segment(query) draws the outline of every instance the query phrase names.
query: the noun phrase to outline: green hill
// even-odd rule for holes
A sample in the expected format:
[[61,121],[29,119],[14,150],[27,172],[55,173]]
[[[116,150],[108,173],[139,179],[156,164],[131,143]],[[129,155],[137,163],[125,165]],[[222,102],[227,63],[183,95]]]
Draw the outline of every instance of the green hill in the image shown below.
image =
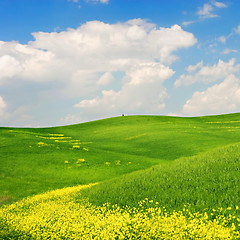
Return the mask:
[[118,176],[145,169],[161,163],[169,163],[178,158],[192,156],[229,144],[239,142],[240,132],[240,113],[224,115],[189,118],[158,116],[129,116],[112,118],[103,120],[68,126],[48,128],[0,128],[0,199],[2,203],[6,203],[18,200],[25,197],[55,189],[72,186],[97,182],[118,177]]
[[119,117],[69,126],[49,128],[0,128],[0,199],[3,205],[0,209],[0,239],[128,239],[240,239],[240,211],[239,206],[240,184],[240,113],[226,115],[186,118],[159,116],[139,116]]
[[148,169],[138,171],[113,179],[102,182],[92,187],[82,191],[76,199],[86,198],[95,205],[101,205],[107,202],[113,205],[116,204],[123,206],[128,205],[132,207],[137,207],[138,202],[146,198],[158,202],[160,206],[164,206],[169,210],[182,210],[186,204],[191,204],[191,209],[195,211],[208,210],[231,207],[233,209],[239,205],[240,187],[240,143],[218,148],[205,153],[200,154],[197,156],[180,158],[167,164],[162,164],[154,166]]

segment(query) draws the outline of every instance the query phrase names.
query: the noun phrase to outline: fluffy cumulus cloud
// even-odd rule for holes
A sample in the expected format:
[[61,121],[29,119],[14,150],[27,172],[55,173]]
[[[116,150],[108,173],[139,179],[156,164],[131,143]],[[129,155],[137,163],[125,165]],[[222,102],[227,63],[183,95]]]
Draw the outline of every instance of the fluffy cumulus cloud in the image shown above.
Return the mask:
[[[97,21],[88,22],[75,29],[70,29],[60,32],[39,32],[33,33],[34,40],[25,45],[14,42],[0,42],[0,85],[8,85],[12,82],[17,82],[23,84],[37,84],[36,86],[51,84],[58,87],[51,91],[58,91],[60,98],[78,98],[79,102],[75,104],[83,114],[91,110],[92,115],[97,112],[100,105],[102,109],[110,107],[114,112],[135,110],[148,109],[149,113],[159,111],[164,108],[165,89],[162,85],[164,81],[172,76],[174,72],[167,66],[177,59],[176,53],[177,49],[187,48],[196,44],[196,39],[192,34],[183,30],[180,26],[176,25],[169,28],[158,28],[153,24],[141,19],[134,19],[123,23],[109,24]],[[120,71],[123,75],[122,79],[114,78]],[[116,81],[120,81],[117,85],[118,89],[113,88]],[[41,91],[37,87],[32,91]],[[57,94],[48,93],[57,97]]]
[[21,73],[21,67],[18,61],[13,57],[9,55],[5,55],[0,57],[0,71],[1,73],[0,78],[0,82],[13,77],[19,73],[20,71]]
[[236,112],[240,110],[240,80],[233,75],[230,75],[224,79],[221,83],[208,88],[206,91],[200,92],[195,92],[192,97],[192,98],[187,101],[182,110],[182,115],[189,116],[203,115],[210,114],[219,114],[232,112]]
[[16,42],[4,42],[0,41],[0,69],[1,73],[0,78],[0,84],[5,84],[3,83],[7,81],[11,81],[16,78],[20,80],[33,81],[47,81],[53,79],[53,70],[52,72],[53,65],[52,61],[54,57],[52,53],[48,51],[44,51],[33,47],[29,45],[23,45]]
[[234,58],[226,62],[225,62],[221,60],[218,61],[218,63],[211,66],[205,66],[204,67],[203,62],[200,62],[195,65],[190,65],[187,69],[188,74],[184,74],[179,77],[175,82],[175,87],[179,87],[179,86],[183,85],[187,86],[197,82],[209,83],[223,79],[229,75],[240,71],[240,64],[236,64],[236,60]]
[[174,71],[160,63],[144,63],[146,64],[141,64],[128,71],[127,75],[125,77],[125,83],[119,91],[115,91],[111,90],[107,91],[106,90],[102,91],[102,95],[94,98],[90,100],[83,100],[79,103],[74,106],[80,108],[81,108],[84,114],[88,115],[92,113],[100,115],[102,114],[107,115],[112,115],[121,113],[125,113],[129,114],[134,113],[158,113],[165,108],[164,100],[167,96],[166,91],[162,84],[165,80],[171,77],[174,73]]

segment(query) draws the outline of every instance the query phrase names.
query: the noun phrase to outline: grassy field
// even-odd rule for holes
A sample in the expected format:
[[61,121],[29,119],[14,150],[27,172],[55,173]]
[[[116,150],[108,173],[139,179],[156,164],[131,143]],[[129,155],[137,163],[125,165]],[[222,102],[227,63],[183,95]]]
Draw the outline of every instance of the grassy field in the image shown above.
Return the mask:
[[191,209],[195,211],[200,211],[203,209],[210,210],[221,207],[226,208],[230,207],[234,210],[240,203],[240,143],[237,143],[203,153],[197,156],[180,158],[168,164],[161,164],[148,169],[139,171],[113,179],[102,182],[91,188],[82,191],[78,199],[87,198],[95,205],[101,205],[107,202],[111,203],[112,205],[117,204],[121,206],[128,205],[132,207],[137,207],[139,201],[146,198],[150,199],[156,202],[170,210],[179,210],[183,209],[185,204],[191,204]]
[[[82,232],[84,237],[78,239],[93,239],[85,236],[98,236],[99,231],[106,228],[108,220],[121,216],[124,220],[118,225],[110,226],[112,232],[118,232],[116,239],[127,239],[120,236],[127,236],[130,230],[132,239],[142,232],[134,233],[136,226],[144,230],[147,235],[157,239],[161,221],[170,223],[163,228],[173,229],[161,234],[167,239],[172,239],[168,236],[175,236],[177,228],[182,240],[194,235],[196,239],[215,239],[220,236],[224,239],[237,239],[240,219],[239,209],[240,181],[240,113],[223,115],[189,118],[185,118],[161,116],[129,116],[113,118],[69,126],[49,128],[0,128],[0,201],[3,205],[0,212],[0,219],[4,224],[0,224],[0,236],[9,232],[13,239],[21,239],[15,236],[26,236],[22,239],[34,239],[34,231],[45,233],[54,231],[55,224],[67,224],[66,231],[77,233],[77,230],[71,230],[74,226],[65,221],[75,214],[80,218],[77,208],[83,208],[82,212],[88,214],[92,211],[93,218],[88,222],[93,228],[89,228],[90,233]],[[38,214],[40,205],[42,212],[46,211],[44,216],[52,216],[50,205],[54,205],[58,209],[64,209],[68,212],[65,217],[53,220],[46,219]],[[47,191],[64,188],[71,187],[63,197],[55,199],[51,197],[53,192],[43,194]],[[160,225],[156,225],[155,233],[150,233],[147,224],[154,225],[157,218]],[[36,194],[42,194],[13,204],[8,204]],[[73,204],[68,210],[63,207],[66,203],[65,198]],[[77,188],[72,186],[87,185],[92,183],[99,183],[90,187]],[[25,229],[18,227],[27,221],[30,227]],[[43,195],[47,205],[38,204]],[[103,225],[96,225],[98,219],[104,218]],[[164,211],[168,212],[169,218],[165,218]],[[174,218],[176,221],[174,226],[170,226]],[[178,224],[183,224],[184,228],[178,228]],[[125,231],[120,231],[116,230],[119,226]],[[167,210],[158,210],[165,206]],[[79,229],[83,229],[83,225],[79,224]],[[110,204],[106,209],[105,202]],[[105,234],[110,236],[110,230]],[[62,197],[61,190],[57,190]],[[112,209],[116,203],[118,207]],[[141,205],[145,205],[143,212]],[[215,231],[210,234],[213,229],[219,229]],[[106,213],[110,215],[105,219]],[[124,209],[127,204],[129,209]],[[16,227],[21,232],[16,232]],[[4,223],[7,218],[9,222]]]
[[98,182],[142,169],[146,169],[159,163],[170,162],[181,157],[193,156],[215,148],[239,141],[240,131],[240,113],[227,115],[193,118],[183,118],[159,116],[139,116],[119,117],[76,125],[62,127],[33,129],[9,128],[0,128],[0,198],[2,203],[12,202],[38,193],[65,187]]

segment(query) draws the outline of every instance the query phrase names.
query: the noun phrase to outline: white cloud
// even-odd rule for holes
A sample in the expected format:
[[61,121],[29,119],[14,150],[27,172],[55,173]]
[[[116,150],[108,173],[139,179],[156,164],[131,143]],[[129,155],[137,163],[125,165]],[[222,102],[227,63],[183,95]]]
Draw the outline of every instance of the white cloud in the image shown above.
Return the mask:
[[220,53],[226,55],[232,53],[236,53],[239,51],[235,49],[231,49],[227,48]]
[[[196,82],[210,83],[216,81],[223,79],[229,75],[240,71],[240,64],[235,64],[236,59],[232,58],[234,59],[229,60],[229,62],[225,62],[221,60],[218,61],[218,63],[211,66],[203,66],[203,63],[201,62],[194,66],[189,66],[187,69],[188,72],[193,73],[188,75],[184,74],[179,77],[175,82],[175,87],[179,87],[181,85],[186,85],[184,86],[190,85]],[[194,73],[197,69],[199,69],[198,71]]]
[[227,8],[227,5],[226,4],[222,2],[218,2],[214,0],[211,1],[212,5],[216,6],[218,8]]
[[210,18],[214,18],[219,17],[218,15],[213,12],[217,9],[215,8],[227,8],[227,4],[213,0],[212,0],[208,3],[205,3],[202,7],[201,6],[197,12],[197,15],[201,18],[205,19]]
[[203,67],[203,61],[200,62],[195,65],[190,65],[186,68],[187,72],[191,73],[197,71],[195,70],[199,69]]
[[203,115],[210,114],[219,114],[226,113],[235,112],[240,110],[240,80],[233,75],[229,75],[231,76],[226,77],[224,81],[209,88],[205,91],[201,92],[195,92],[191,99],[189,99],[183,107],[182,111],[182,115],[189,116]]
[[54,63],[51,61],[55,59],[53,55],[50,51],[45,51],[34,48],[29,45],[24,45],[14,42],[0,42],[0,70],[1,74],[0,79],[0,84],[5,82],[7,80],[11,80],[15,78],[33,81],[48,81],[52,79],[54,73],[52,68]]
[[211,18],[216,18],[220,16],[215,13],[219,8],[226,8],[228,7],[227,4],[213,0],[210,0],[202,6],[200,7],[198,7],[198,12],[197,10],[196,14],[198,17],[198,19],[187,21],[182,22],[183,27],[184,26],[187,26],[191,24],[196,23],[203,20]]
[[10,79],[19,74],[22,70],[21,66],[20,65],[19,61],[18,61],[13,57],[9,55],[4,55],[0,57],[0,84],[4,81],[8,79]]
[[[122,109],[129,105],[133,112],[142,109],[148,109],[149,112],[154,111],[154,105],[158,110],[163,108],[166,93],[161,81],[170,77],[174,72],[166,66],[172,63],[177,59],[176,50],[186,48],[193,46],[197,41],[192,34],[183,30],[180,26],[176,25],[169,28],[157,28],[155,24],[149,23],[145,20],[139,19],[134,19],[123,23],[109,24],[97,21],[88,22],[75,29],[70,29],[60,32],[52,32],[48,33],[42,32],[33,33],[34,40],[25,45],[20,44],[16,42],[0,42],[0,69],[1,71],[0,84],[5,85],[18,82],[23,85],[28,83],[35,84],[38,86],[50,84],[55,87],[49,89],[48,94],[54,97],[56,102],[60,99],[72,99],[78,97],[80,101],[86,99],[96,99],[96,101],[105,101],[110,99],[115,105],[115,110]],[[118,86],[119,91],[113,88],[111,92],[105,90],[115,81],[114,77],[117,72],[122,72],[125,76],[122,82]],[[41,88],[37,87],[31,89],[35,91],[40,104],[45,99],[44,94],[40,94]],[[91,108],[91,114],[94,115],[97,109]],[[102,96],[95,97],[99,92],[102,91]],[[130,100],[127,104],[126,99]],[[141,77],[141,73],[145,78]]]
[[92,113],[99,117],[108,115],[112,115],[122,113],[143,113],[147,114],[154,113],[158,113],[165,108],[164,100],[167,96],[166,90],[162,85],[163,82],[174,74],[174,71],[160,63],[145,63],[133,68],[133,69],[128,72],[125,78],[125,83],[122,87],[120,91],[114,91],[112,90],[108,91],[104,90],[101,97],[98,96],[90,100],[83,100],[79,103],[74,106],[82,109],[82,115],[88,115]]
[[136,19],[125,23],[113,24],[106,24],[102,22],[94,21],[85,23],[77,29],[70,29],[64,32],[43,33],[41,32],[32,34],[37,39],[30,44],[31,47],[37,49],[45,49],[44,53],[48,53],[56,59],[58,65],[62,64],[73,71],[73,68],[94,71],[113,71],[121,69],[125,69],[135,64],[151,60],[156,59],[163,63],[171,63],[177,58],[172,54],[178,49],[191,46],[197,42],[192,34],[184,31],[179,26],[175,25],[170,28],[164,28],[156,29],[155,25],[146,22],[140,19]]
[[205,3],[207,4],[205,4],[200,8],[199,9],[197,13],[201,18],[214,18],[219,16],[215,14],[213,12],[214,9],[212,5]]

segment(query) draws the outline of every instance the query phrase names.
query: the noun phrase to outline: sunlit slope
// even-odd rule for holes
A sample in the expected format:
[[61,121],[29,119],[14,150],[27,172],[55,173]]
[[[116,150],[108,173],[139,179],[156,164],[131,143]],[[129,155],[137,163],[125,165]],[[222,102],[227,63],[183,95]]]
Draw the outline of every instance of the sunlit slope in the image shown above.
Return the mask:
[[[209,210],[223,207],[226,208],[230,207],[234,210],[239,205],[240,187],[240,142],[222,147],[200,154],[197,156],[180,158],[167,164],[162,164],[154,166],[148,169],[137,171],[114,179],[108,180],[81,192],[78,199],[84,198],[88,198],[90,202],[96,205],[101,205],[106,202],[113,204],[136,206],[138,202],[146,198],[150,199],[171,210],[178,210],[183,209],[186,204],[191,204],[191,208],[197,211],[202,211],[204,208]],[[239,215],[239,208],[236,213]]]
[[159,116],[137,116],[119,117],[81,124],[61,127],[32,129],[8,128],[0,128],[0,200],[5,203],[48,190],[100,181],[138,170],[145,169],[157,164],[183,157],[191,156],[224,145],[240,141],[240,114],[230,114],[217,116],[192,118],[183,118]]
[[217,146],[239,141],[240,139],[240,114],[229,114],[229,115],[189,118],[185,118],[161,116],[134,116],[114,118],[78,125],[74,125],[63,129],[64,132],[72,136],[79,137],[79,132],[83,133],[81,138],[86,140],[94,139],[95,145],[97,149],[120,153],[128,153],[132,155],[150,157],[157,159],[173,160],[181,156],[189,156],[194,155],[199,152],[207,150]]

